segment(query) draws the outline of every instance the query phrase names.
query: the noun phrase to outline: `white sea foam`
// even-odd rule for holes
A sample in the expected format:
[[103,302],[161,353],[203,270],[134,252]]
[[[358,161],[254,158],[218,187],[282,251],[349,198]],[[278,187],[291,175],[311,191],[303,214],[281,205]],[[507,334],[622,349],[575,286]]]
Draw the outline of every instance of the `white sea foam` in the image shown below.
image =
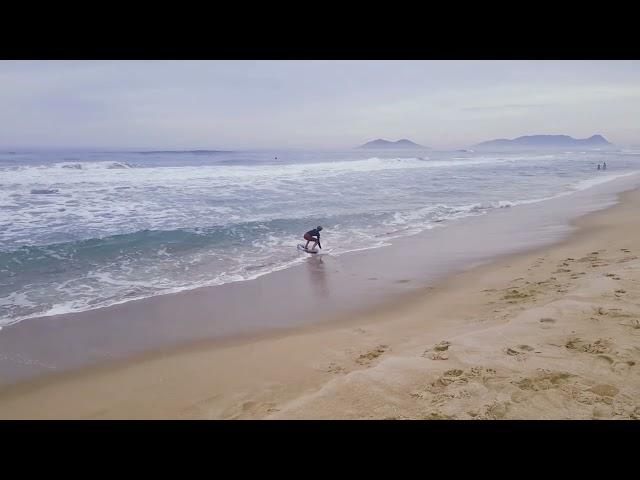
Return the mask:
[[[472,155],[441,158],[434,154],[431,158],[371,158],[359,160],[271,165],[227,165],[171,166],[139,165],[130,161],[70,161],[38,166],[28,165],[0,167],[0,263],[0,276],[6,267],[13,285],[0,283],[0,326],[26,318],[80,311],[183,290],[249,280],[301,263],[305,257],[294,250],[303,232],[320,222],[328,227],[322,243],[330,242],[333,255],[384,247],[393,239],[448,225],[452,220],[565,196],[632,173],[633,163],[620,167],[621,160],[606,160],[619,168],[596,174],[592,155]],[[33,189],[57,190],[56,194],[30,194]]]
[[137,168],[125,162],[65,162],[48,165],[13,167],[2,169],[3,181],[14,186],[40,184],[107,183],[111,180],[130,183],[151,182],[164,185],[182,181],[209,180],[218,183],[223,183],[229,179],[252,182],[273,178],[293,178],[334,175],[356,172],[371,172],[385,170],[399,170],[424,169],[444,167],[451,168],[482,164],[503,163],[517,161],[519,157],[512,158],[498,157],[480,157],[476,158],[456,157],[446,160],[433,160],[410,157],[404,158],[384,158],[373,157],[366,159],[358,160],[278,165],[212,165],[179,167],[172,166]]

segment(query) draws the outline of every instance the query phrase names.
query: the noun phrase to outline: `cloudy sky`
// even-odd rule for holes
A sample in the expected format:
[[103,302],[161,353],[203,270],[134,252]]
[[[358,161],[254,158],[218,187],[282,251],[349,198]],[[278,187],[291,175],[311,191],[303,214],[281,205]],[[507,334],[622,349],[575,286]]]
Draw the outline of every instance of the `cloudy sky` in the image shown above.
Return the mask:
[[462,147],[493,138],[509,138],[530,134],[565,134],[582,138],[598,133],[620,146],[640,146],[640,62],[636,61],[0,61],[0,147],[74,147],[178,149],[307,148],[349,148],[376,138],[395,140],[405,138],[436,148]]

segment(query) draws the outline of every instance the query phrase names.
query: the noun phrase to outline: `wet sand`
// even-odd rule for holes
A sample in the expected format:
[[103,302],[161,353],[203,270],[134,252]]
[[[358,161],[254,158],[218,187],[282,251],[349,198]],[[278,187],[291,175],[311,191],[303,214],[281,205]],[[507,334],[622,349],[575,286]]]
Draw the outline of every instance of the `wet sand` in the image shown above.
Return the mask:
[[[191,316],[207,311],[198,302],[208,290],[165,297],[165,301],[133,302],[111,308],[109,318],[116,322],[112,313],[119,310],[136,347],[157,325],[162,336],[185,335],[185,344],[146,353],[5,385],[0,391],[0,418],[637,418],[640,414],[640,324],[640,228],[636,222],[640,190],[625,193],[619,205],[580,218],[572,235],[558,243],[502,257],[489,263],[436,280],[425,274],[421,256],[407,256],[407,249],[417,238],[396,242],[383,257],[371,251],[283,272],[279,288],[290,289],[271,311],[256,308],[243,292],[236,304],[250,318],[270,318],[291,301],[292,314],[268,333],[250,337],[203,338]],[[14,325],[27,345],[38,332],[41,348],[60,348],[83,328],[80,320],[66,330],[53,322],[45,332],[37,321]],[[302,301],[310,283],[326,294],[314,295],[322,305],[335,301],[345,308],[323,323],[299,313],[310,306]],[[147,309],[153,302],[157,318],[185,319],[198,343],[170,322],[153,323]],[[108,333],[122,331],[92,326],[85,333],[86,338],[104,338],[106,354],[115,343]],[[457,244],[447,235],[446,252],[465,252],[463,238]],[[129,309],[147,310],[139,327],[130,328],[133,313]],[[496,254],[489,241],[479,263]],[[96,316],[96,324],[104,319],[104,310],[83,313]],[[500,238],[496,224],[485,233]],[[262,287],[259,279],[254,282],[257,296]],[[202,325],[212,318],[202,313]],[[150,333],[150,345],[159,339]],[[105,351],[95,353],[103,360]],[[522,249],[528,248],[523,235]]]

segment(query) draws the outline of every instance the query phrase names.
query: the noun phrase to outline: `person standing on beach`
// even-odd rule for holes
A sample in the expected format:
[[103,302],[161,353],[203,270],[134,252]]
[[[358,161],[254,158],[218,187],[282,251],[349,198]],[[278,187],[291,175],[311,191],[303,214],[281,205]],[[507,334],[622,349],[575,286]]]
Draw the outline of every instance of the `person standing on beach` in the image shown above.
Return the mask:
[[321,226],[317,226],[316,228],[309,231],[305,233],[303,237],[307,242],[304,248],[308,250],[309,242],[314,242],[312,249],[313,251],[317,244],[321,249],[320,238],[320,231],[324,228]]
[[603,162],[603,166],[602,169],[605,170],[606,170],[607,167],[606,162]]
[[597,166],[597,170],[601,170],[601,167],[599,163]]

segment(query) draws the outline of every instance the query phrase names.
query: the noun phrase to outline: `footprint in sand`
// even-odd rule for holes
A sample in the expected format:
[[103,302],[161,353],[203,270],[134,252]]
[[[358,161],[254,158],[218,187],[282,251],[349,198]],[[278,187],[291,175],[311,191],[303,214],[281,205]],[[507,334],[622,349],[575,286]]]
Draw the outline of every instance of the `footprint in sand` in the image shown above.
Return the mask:
[[548,390],[558,388],[567,383],[573,376],[567,372],[546,370],[547,369],[539,369],[535,375],[527,377],[511,382],[516,386],[522,390],[528,390],[537,391]]
[[435,352],[431,354],[429,358],[430,358],[433,360],[448,360],[449,357],[447,353],[441,352]]
[[552,318],[544,317],[546,318],[542,318],[538,321],[541,323],[541,328],[546,329],[553,328],[550,326],[558,321]]
[[614,397],[621,391],[617,388],[612,385],[599,384],[594,386],[589,389],[589,391],[594,393],[602,397]]
[[[594,412],[599,408],[608,405],[612,405],[616,396],[618,395],[619,389],[612,385],[602,384],[598,384],[594,386],[570,392],[570,397],[577,402],[586,405],[596,405]],[[595,417],[604,417],[611,418],[611,409],[606,410],[593,416]]]
[[493,401],[493,402],[483,405],[479,411],[468,412],[471,417],[475,419],[482,420],[497,420],[506,418],[512,402],[505,402]]
[[619,393],[619,389],[615,386],[604,384],[599,384],[587,389],[591,392],[599,396],[606,397],[615,397]]
[[597,315],[601,316],[605,316],[610,314],[610,309],[609,311],[600,306],[596,307],[594,307],[594,313]]
[[557,274],[562,273],[569,273],[572,271],[569,269],[563,268],[559,268],[559,269],[551,273]]
[[[482,400],[482,392],[488,392],[487,384],[496,378],[496,369],[476,366],[466,370],[455,368],[446,370],[434,380],[429,382],[420,389],[411,393],[410,396],[419,399],[421,403],[427,401],[430,405],[429,409],[438,412],[440,407],[460,403],[460,407],[468,408],[470,402],[475,403]],[[500,418],[507,412],[499,408],[495,410],[488,404],[478,410],[474,409],[466,412],[472,418]],[[455,418],[459,418],[456,413]]]
[[600,354],[606,353],[610,351],[612,346],[611,342],[607,340],[603,339],[598,339],[591,343],[577,337],[571,339],[565,343],[565,348],[576,351],[583,352],[583,353]]
[[464,371],[460,369],[453,369],[445,371],[440,377],[430,384],[432,393],[442,388],[450,385],[455,383],[457,384],[468,383],[468,378],[463,375]]
[[632,319],[631,319],[629,323],[622,323],[619,325],[621,325],[633,328],[634,329],[640,329],[640,320],[634,318]]
[[610,273],[605,274],[605,276],[615,280],[621,280],[621,276],[620,278],[617,274]]
[[472,397],[476,396],[478,391],[486,391],[487,383],[496,377],[496,369],[477,366],[467,370],[455,368],[444,371],[441,375],[417,391],[413,392],[409,395],[422,401],[430,401],[431,405],[436,406],[448,405],[457,401],[467,402]]
[[386,352],[390,347],[387,345],[380,345],[373,349],[360,355],[355,361],[357,363],[361,365],[368,366],[376,359]]
[[623,361],[615,361],[611,367],[612,371],[619,374],[622,373],[628,372],[629,370],[630,369],[636,365],[636,362],[632,360],[627,360]]
[[451,343],[447,341],[441,341],[441,342],[433,347],[434,351],[446,351],[450,347]]
[[442,341],[434,346],[434,347],[426,349],[422,355],[424,357],[428,356],[433,360],[448,360],[448,354],[444,352],[446,352],[451,344],[450,342],[446,341]]
[[[455,400],[460,399],[466,399],[471,397],[472,393],[463,388],[460,389],[450,391],[446,390],[446,389],[433,394],[431,398],[431,404],[435,406],[443,406],[450,403]],[[423,396],[415,395],[419,398],[428,399],[429,395],[423,392]]]
[[334,362],[330,362],[324,369],[327,373],[338,374],[343,374],[348,373],[346,369]]
[[524,354],[524,352],[521,352],[511,348],[507,348],[506,351],[507,355],[514,356],[519,356]]
[[460,369],[451,369],[446,371],[434,381],[430,383],[430,390],[432,393],[439,392],[444,387],[455,384],[466,384],[471,381],[484,383],[496,376],[496,370],[491,368],[476,366],[467,371]]
[[611,357],[608,355],[603,354],[599,354],[595,357],[599,360],[600,360],[608,365],[610,365],[614,364],[615,360]]
[[519,360],[524,360],[528,357],[526,353],[534,351],[534,348],[528,345],[516,345],[518,346],[509,347],[504,350],[506,354],[515,358]]
[[507,292],[503,295],[502,299],[507,301],[507,303],[516,303],[519,301],[527,299],[533,297],[534,294],[521,291],[515,288],[507,289]]
[[481,381],[486,381],[496,376],[498,372],[494,369],[485,367],[477,366],[471,368],[465,375],[469,378],[480,378]]

